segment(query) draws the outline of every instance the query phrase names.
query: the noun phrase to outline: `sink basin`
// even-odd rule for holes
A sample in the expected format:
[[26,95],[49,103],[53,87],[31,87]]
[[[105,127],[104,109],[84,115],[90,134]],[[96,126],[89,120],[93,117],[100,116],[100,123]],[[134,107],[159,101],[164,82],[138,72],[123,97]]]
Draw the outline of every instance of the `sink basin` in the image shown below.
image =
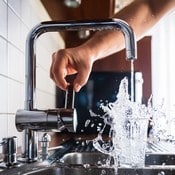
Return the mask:
[[92,169],[87,168],[87,169],[79,167],[68,167],[70,168],[66,167],[62,168],[56,167],[52,167],[54,168],[50,168],[43,170],[39,170],[25,174],[22,175],[72,175],[70,174],[79,175],[102,175],[102,173],[105,173],[106,175],[111,174],[111,175],[114,174],[114,169],[110,168],[112,169],[107,168],[109,169],[105,168],[101,169],[97,168],[90,168]]
[[[98,152],[71,152],[73,153],[68,153],[63,156],[60,161],[61,162],[54,163],[53,165],[49,165],[45,166],[46,164],[41,163],[27,164],[24,165],[19,168],[13,168],[3,172],[0,172],[0,175],[53,175],[72,175],[70,174],[77,175],[116,175],[116,170],[113,167],[113,159],[111,159],[111,162],[106,166],[104,166],[105,163],[107,159],[110,160],[110,157],[104,154],[102,154]],[[175,165],[171,164],[172,165],[154,165],[148,164],[143,168],[138,168],[140,169],[124,167],[119,167],[117,171],[118,173],[117,175],[175,175]],[[159,160],[156,156],[155,160]],[[149,157],[150,159],[154,157]],[[174,161],[170,162],[168,163],[174,163],[172,162]],[[154,156],[156,155],[152,155],[150,156]],[[149,160],[148,163],[150,163]],[[171,158],[173,157],[168,157]]]
[[51,167],[53,168],[49,167],[51,168],[42,169],[34,171],[32,171],[28,173],[22,174],[23,175],[62,175],[63,173],[62,174],[62,169],[61,168]]
[[[35,171],[29,173],[21,174],[19,175],[72,175],[70,174],[79,175],[115,175],[116,173],[114,169],[112,168],[91,168],[73,167],[66,167],[62,168],[58,167],[53,167],[51,168],[43,169]],[[148,168],[140,169],[130,169],[124,168],[126,169],[119,168],[118,171],[118,175],[166,175],[174,175],[175,173],[175,169],[160,169],[159,167],[155,168],[157,167],[151,168],[153,167],[146,167]]]
[[[70,143],[67,143],[62,146],[57,148],[50,151],[49,159],[45,162],[38,162],[27,164],[25,164],[18,168],[10,168],[1,172],[0,171],[0,175],[72,175],[70,174],[77,175],[116,175],[116,170],[115,170],[113,165],[114,163],[113,158],[107,155],[101,153],[96,150],[90,149],[92,144],[88,142],[88,148],[86,144],[78,143],[71,142],[76,149],[70,149]],[[145,167],[139,169],[127,167],[123,165],[120,166],[117,171],[118,173],[117,175],[175,175],[175,154],[169,154],[171,153],[166,151],[168,150],[162,151],[162,148],[161,151],[150,152],[146,154],[145,161]],[[81,149],[82,145],[84,145],[85,149]],[[170,152],[174,153],[174,150]],[[81,145],[81,147],[78,146]],[[107,160],[107,165],[106,163]]]
[[[82,165],[87,164],[93,166],[98,166],[106,164],[106,161],[107,159],[109,164],[110,162],[110,165],[113,165],[114,161],[113,162],[113,158],[108,155],[103,154],[98,152],[92,152],[94,153],[88,152],[72,152],[74,153],[69,153],[65,154],[61,160],[63,162],[66,164],[71,165]],[[151,166],[155,165],[162,166],[175,166],[175,155],[173,154],[147,154],[145,157],[145,166]]]
[[145,165],[157,165],[168,166],[172,166],[174,165],[175,167],[175,154],[147,154],[145,158]]
[[94,153],[88,152],[75,152],[71,153],[68,153],[64,155],[60,161],[66,164],[71,165],[84,165],[95,166],[99,166],[97,167],[105,165],[107,160],[111,164],[109,165],[113,165],[114,163],[113,158],[108,155],[103,154],[98,152],[92,152]]

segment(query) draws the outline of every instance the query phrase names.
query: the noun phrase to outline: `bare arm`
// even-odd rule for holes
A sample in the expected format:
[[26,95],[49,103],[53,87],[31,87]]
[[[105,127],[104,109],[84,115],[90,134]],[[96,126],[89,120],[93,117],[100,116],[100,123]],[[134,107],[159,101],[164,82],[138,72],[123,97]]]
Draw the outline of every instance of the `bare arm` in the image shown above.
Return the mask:
[[[53,61],[51,67],[50,75],[51,77],[59,87],[65,90],[68,84],[65,79],[65,76],[71,74],[78,72],[77,76],[74,82],[74,89],[78,92],[83,85],[87,82],[93,63],[97,60],[107,56],[116,52],[124,48],[124,42],[123,35],[118,31],[102,31],[97,33],[88,41],[82,45],[75,48],[66,49],[58,51],[53,54]],[[145,33],[152,27],[165,15],[175,9],[175,0],[136,0],[116,14],[114,17],[124,20],[132,27],[136,35],[136,38],[139,39],[144,36]]]
[[[136,35],[136,39],[138,40],[144,36],[147,31],[151,28],[164,16],[168,13],[175,9],[175,0],[136,0],[116,14],[115,13],[114,18],[118,18],[123,20],[127,22],[133,29]],[[105,57],[118,51],[124,48],[124,41],[123,36],[121,32],[115,31],[101,31],[103,32],[98,32],[94,37],[84,44],[84,47],[90,47],[91,52],[93,52],[95,56],[94,57],[95,60]]]

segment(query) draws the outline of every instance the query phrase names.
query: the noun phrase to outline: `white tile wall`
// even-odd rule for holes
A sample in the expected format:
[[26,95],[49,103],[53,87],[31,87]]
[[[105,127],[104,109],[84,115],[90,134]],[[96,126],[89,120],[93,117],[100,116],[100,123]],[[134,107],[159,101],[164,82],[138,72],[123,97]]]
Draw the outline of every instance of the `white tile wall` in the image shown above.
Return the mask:
[[0,36],[0,74],[3,75],[7,75],[8,71],[7,70],[7,64],[8,66],[7,62],[8,64],[7,59],[7,41],[5,40],[6,39]]
[[18,82],[10,79],[8,79],[8,93],[7,97],[8,105],[8,114],[15,114],[18,108],[19,109],[23,109],[24,107],[24,84]]
[[[6,87],[8,87],[7,80],[9,80],[5,77],[0,75],[0,114],[7,114],[8,110],[7,111],[8,107],[7,109],[8,105],[7,100],[8,95],[7,97],[8,92],[8,88]],[[1,130],[1,127],[0,129]],[[1,132],[0,133],[2,134]]]
[[8,5],[14,12],[16,14],[20,17],[21,15],[21,1],[24,1],[22,0],[7,0],[8,4]]
[[[16,130],[15,125],[15,114],[18,109],[24,108],[25,74],[24,76],[25,68],[25,45],[26,37],[30,29],[35,25],[42,21],[46,20],[50,20],[48,16],[39,0],[0,0],[0,20],[0,30],[0,141],[3,137],[7,137],[15,135],[18,137],[18,141],[19,147],[21,144],[22,134]],[[37,91],[36,95],[37,99],[37,107],[42,108],[53,108],[55,104],[55,87],[54,83],[50,80],[49,75],[49,71],[51,60],[51,56],[52,52],[64,46],[61,37],[57,35],[50,34],[43,37],[37,41]],[[1,154],[1,148],[0,151]]]
[[20,131],[19,133],[16,129],[15,124],[15,115],[13,114],[8,114],[7,118],[8,118],[7,124],[8,124],[7,136],[15,136],[13,135],[17,136],[18,140],[18,145],[21,145],[22,141],[22,135]]
[[1,0],[0,3],[0,20],[1,18],[0,23],[0,35],[4,37],[7,37],[7,6],[5,2]]
[[[53,108],[55,105],[55,100],[53,100],[54,96],[53,95],[46,92],[37,90],[36,93],[37,93],[36,98],[37,105],[36,103],[37,108],[42,109],[53,109]],[[47,98],[47,103],[45,102],[45,98]]]
[[18,49],[14,47],[14,46],[9,43],[8,46],[8,77],[13,79],[17,81],[23,82],[24,84],[24,80],[25,76],[24,73],[25,69],[24,65],[25,65],[24,53],[23,53]]
[[[0,132],[0,138],[3,138],[4,137],[4,133],[7,133],[8,131],[8,124],[7,115],[3,114],[0,114],[0,129],[1,127]],[[2,147],[0,147],[0,154],[2,151]]]
[[21,20],[25,22],[23,23],[29,27],[32,25],[30,25],[31,23],[31,14],[32,8],[28,1],[24,0],[21,0]]
[[8,41],[10,42],[17,47],[20,48],[21,44],[21,40],[20,36],[21,32],[21,22],[19,18],[14,12],[14,11],[11,10],[11,8],[8,8],[8,32],[7,37],[8,35]]

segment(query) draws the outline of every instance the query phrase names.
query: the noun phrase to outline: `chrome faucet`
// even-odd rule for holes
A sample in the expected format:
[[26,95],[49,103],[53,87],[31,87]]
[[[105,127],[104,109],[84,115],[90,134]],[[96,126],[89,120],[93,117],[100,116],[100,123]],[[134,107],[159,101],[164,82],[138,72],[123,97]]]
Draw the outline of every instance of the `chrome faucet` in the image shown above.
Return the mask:
[[[25,136],[23,152],[23,157],[29,162],[37,160],[38,143],[36,130],[48,130],[57,129],[62,131],[62,128],[68,128],[69,131],[75,132],[76,122],[76,111],[73,107],[73,103],[69,104],[63,109],[44,110],[39,110],[34,108],[34,98],[36,87],[36,55],[35,51],[36,39],[42,34],[46,32],[74,31],[85,30],[116,30],[114,29],[120,30],[123,34],[125,39],[126,51],[126,59],[132,61],[136,59],[136,46],[134,34],[132,29],[127,23],[122,20],[118,19],[107,19],[109,20],[89,21],[70,21],[66,22],[56,21],[43,22],[37,25],[32,29],[28,35],[26,43],[26,71],[25,78],[26,76],[25,93],[25,110],[18,110],[16,116],[16,126],[19,131],[25,130],[24,136]],[[67,94],[71,96],[69,98],[73,99],[72,92]],[[71,103],[69,99],[67,103]]]

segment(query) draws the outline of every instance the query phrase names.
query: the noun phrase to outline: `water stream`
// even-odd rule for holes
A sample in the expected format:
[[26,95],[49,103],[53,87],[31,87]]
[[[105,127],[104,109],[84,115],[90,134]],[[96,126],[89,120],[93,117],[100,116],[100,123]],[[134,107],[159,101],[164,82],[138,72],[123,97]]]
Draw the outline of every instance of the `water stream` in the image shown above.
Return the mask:
[[131,101],[134,102],[134,62],[135,61],[131,60],[131,81],[130,79],[131,83]]
[[[101,107],[105,113],[101,118],[103,118],[105,125],[100,129],[97,137],[93,141],[93,146],[102,153],[107,154],[113,157],[114,161],[114,168],[116,169],[116,173],[119,166],[124,167],[144,168],[145,156],[145,151],[147,142],[148,130],[148,124],[152,124],[153,127],[151,132],[151,137],[153,141],[157,140],[161,137],[166,135],[166,116],[162,109],[162,104],[157,107],[153,107],[151,101],[151,97],[147,105],[141,104],[133,101],[128,92],[128,79],[124,78],[120,84],[119,91],[117,95],[117,99],[115,102],[106,104],[101,103]],[[107,125],[111,126],[107,141],[103,139],[104,130]],[[91,110],[92,117],[100,117],[96,116]],[[90,124],[90,121],[86,121],[86,126]],[[107,167],[109,164],[109,160],[106,165]]]
[[[96,149],[103,153],[108,154],[113,156],[115,160],[115,166],[122,165],[122,166],[143,167],[144,163],[144,159],[145,151],[147,136],[148,120],[149,122],[150,114],[148,108],[144,105],[136,103],[130,100],[130,97],[128,93],[128,81],[125,77],[121,82],[119,89],[119,93],[118,93],[116,102],[105,105],[101,104],[101,108],[104,110],[105,114],[103,117],[105,125],[99,133],[96,139],[94,139],[93,144]],[[103,141],[103,132],[106,126],[106,125],[110,125],[109,139],[112,141],[108,142]]]
[[[104,121],[104,126],[100,125],[97,129],[98,135],[93,141],[93,146],[99,151],[112,157],[114,161],[114,167],[117,173],[118,167],[144,168],[145,158],[145,152],[148,140],[148,129],[151,124],[151,130],[149,138],[149,141],[156,142],[163,138],[167,137],[167,118],[164,111],[162,110],[163,102],[157,107],[153,107],[152,102],[152,97],[150,97],[147,105],[143,104],[134,101],[134,64],[135,63],[131,62],[131,78],[129,81],[131,81],[131,96],[128,92],[128,80],[126,77],[121,81],[118,92],[117,97],[115,102],[106,104],[101,102],[101,107],[105,114],[102,116],[97,115],[90,110],[91,117],[101,117]],[[108,136],[108,140],[103,138],[105,129],[108,126],[110,126],[110,130]],[[88,119],[85,124],[85,127],[92,124],[90,120]],[[105,166],[111,166],[108,159]]]

